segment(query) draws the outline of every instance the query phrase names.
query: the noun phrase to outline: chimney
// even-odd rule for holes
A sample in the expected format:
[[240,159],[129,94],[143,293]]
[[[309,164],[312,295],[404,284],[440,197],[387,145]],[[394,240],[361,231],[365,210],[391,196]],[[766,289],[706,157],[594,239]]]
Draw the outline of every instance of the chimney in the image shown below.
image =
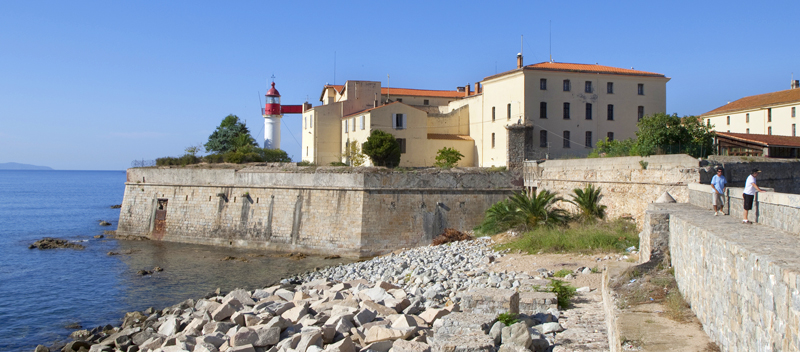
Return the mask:
[[800,80],[792,80],[791,89],[793,89],[800,88]]
[[518,53],[517,56],[517,68],[522,68],[523,66],[523,58],[521,53]]
[[475,88],[474,90],[476,94],[479,94],[480,92],[480,82],[476,82],[475,84]]
[[308,103],[309,102],[304,102],[302,107],[303,111],[304,112],[311,109],[312,108],[312,104]]
[[468,84],[470,83],[466,84],[465,89],[465,97],[466,97],[470,96],[471,88],[470,84]]

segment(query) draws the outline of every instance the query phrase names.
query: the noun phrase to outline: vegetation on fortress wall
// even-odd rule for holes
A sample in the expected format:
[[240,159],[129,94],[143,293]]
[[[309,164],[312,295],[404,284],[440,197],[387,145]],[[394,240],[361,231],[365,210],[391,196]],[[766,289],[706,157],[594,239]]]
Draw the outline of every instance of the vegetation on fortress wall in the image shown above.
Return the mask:
[[638,124],[637,138],[624,140],[599,140],[589,157],[644,156],[666,154],[688,154],[694,157],[706,157],[714,152],[713,143],[714,133],[711,126],[704,125],[701,119],[694,116],[679,117],[675,114],[658,113],[650,116],[645,116]]
[[399,143],[392,134],[379,130],[373,130],[365,143],[363,143],[362,152],[370,158],[374,166],[384,166],[392,168],[398,166],[400,162],[401,150]]

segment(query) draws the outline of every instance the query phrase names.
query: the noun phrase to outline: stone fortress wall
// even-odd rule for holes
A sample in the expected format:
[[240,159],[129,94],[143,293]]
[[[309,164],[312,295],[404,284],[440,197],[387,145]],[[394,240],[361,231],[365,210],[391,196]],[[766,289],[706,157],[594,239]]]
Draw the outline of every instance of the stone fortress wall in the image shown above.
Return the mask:
[[155,240],[242,247],[356,257],[369,257],[401,248],[428,244],[446,228],[451,227],[463,231],[470,230],[482,220],[485,209],[521,188],[522,182],[518,172],[489,172],[477,169],[450,171],[389,172],[381,171],[345,173],[329,172],[306,172],[276,168],[251,166],[243,169],[187,168],[129,168],[117,233],[121,235],[146,236]]

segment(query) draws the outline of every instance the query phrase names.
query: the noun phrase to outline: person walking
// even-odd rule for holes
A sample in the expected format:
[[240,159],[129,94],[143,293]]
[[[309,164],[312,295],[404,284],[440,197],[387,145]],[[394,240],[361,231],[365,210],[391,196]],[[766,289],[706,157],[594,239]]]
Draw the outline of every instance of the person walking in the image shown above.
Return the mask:
[[744,216],[743,223],[748,224],[753,223],[748,220],[748,213],[752,208],[756,192],[765,192],[761,189],[760,189],[756,183],[758,174],[761,172],[759,169],[753,169],[751,173],[746,180],[745,186],[743,194],[744,206]]
[[714,192],[712,195],[712,206],[715,212],[713,216],[718,216],[721,212],[724,216],[722,209],[724,204],[723,197],[724,192],[726,187],[727,181],[723,173],[724,172],[723,168],[718,168],[715,175],[712,177],[711,184],[712,188]]

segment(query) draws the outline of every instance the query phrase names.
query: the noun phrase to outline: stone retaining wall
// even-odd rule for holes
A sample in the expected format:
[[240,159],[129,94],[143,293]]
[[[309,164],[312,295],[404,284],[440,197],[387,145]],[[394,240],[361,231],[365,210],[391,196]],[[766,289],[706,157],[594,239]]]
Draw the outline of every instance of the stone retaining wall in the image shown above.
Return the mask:
[[795,234],[760,225],[744,225],[737,219],[725,216],[717,217],[690,204],[654,204],[649,207],[655,213],[669,212],[669,243],[670,257],[679,289],[711,339],[725,351],[800,351],[800,257],[800,238]]
[[[157,240],[339,255],[353,257],[366,257],[386,253],[396,249],[428,244],[448,226],[463,231],[470,230],[482,220],[485,209],[521,188],[519,176],[510,172],[486,172],[478,171],[402,173],[397,172],[327,173],[297,172],[267,172],[260,168],[228,169],[137,168],[129,169],[117,234],[145,236]],[[163,232],[157,231],[156,210],[159,201],[166,202],[166,218]]]

